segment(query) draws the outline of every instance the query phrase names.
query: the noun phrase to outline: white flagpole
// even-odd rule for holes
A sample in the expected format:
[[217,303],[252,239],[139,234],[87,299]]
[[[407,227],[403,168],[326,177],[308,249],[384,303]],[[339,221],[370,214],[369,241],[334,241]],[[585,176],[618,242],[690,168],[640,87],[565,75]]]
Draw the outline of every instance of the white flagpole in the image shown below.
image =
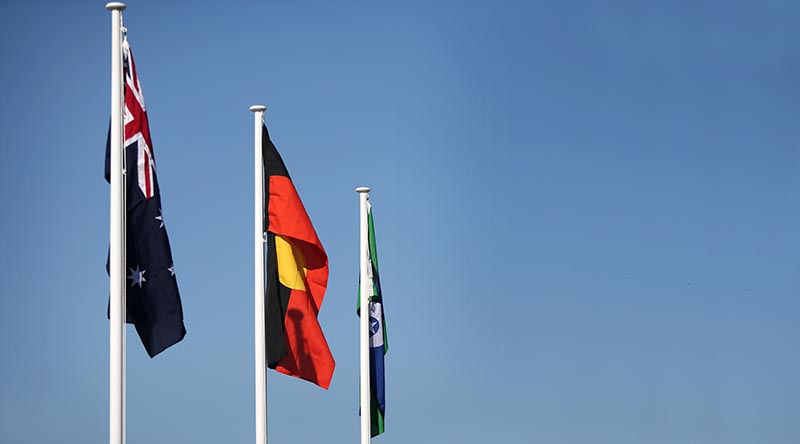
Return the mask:
[[109,262],[110,288],[110,355],[109,374],[110,378],[109,407],[109,444],[125,444],[125,341],[125,200],[123,180],[123,139],[124,133],[122,116],[123,102],[123,87],[122,78],[123,74],[121,40],[121,13],[126,7],[124,3],[112,2],[105,5],[111,12],[112,29],[111,80],[110,166],[110,239]]
[[360,187],[356,189],[360,196],[360,283],[360,323],[359,327],[360,335],[360,402],[361,424],[361,444],[371,444],[371,424],[369,353],[369,310],[368,303],[370,295],[368,293],[369,288],[367,280],[369,275],[368,270],[368,236],[367,203],[370,187]]
[[264,185],[262,151],[262,128],[265,106],[261,105],[252,105],[249,110],[254,113],[254,209],[255,276],[255,360],[256,444],[267,444],[267,398],[266,375],[266,348],[264,266],[264,250],[263,203]]

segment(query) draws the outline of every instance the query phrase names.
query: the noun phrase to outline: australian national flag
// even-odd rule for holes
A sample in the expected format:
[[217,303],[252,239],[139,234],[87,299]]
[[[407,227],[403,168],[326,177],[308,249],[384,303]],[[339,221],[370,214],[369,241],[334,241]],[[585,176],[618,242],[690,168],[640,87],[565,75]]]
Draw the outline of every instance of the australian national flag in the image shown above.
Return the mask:
[[[182,307],[168,238],[164,223],[154,157],[144,99],[129,44],[126,39],[123,43],[124,89],[124,141],[126,165],[125,183],[126,195],[126,266],[127,323],[134,324],[138,334],[149,356],[153,357],[172,345],[182,340],[186,333],[183,321]],[[110,132],[106,150],[105,177],[110,184]]]

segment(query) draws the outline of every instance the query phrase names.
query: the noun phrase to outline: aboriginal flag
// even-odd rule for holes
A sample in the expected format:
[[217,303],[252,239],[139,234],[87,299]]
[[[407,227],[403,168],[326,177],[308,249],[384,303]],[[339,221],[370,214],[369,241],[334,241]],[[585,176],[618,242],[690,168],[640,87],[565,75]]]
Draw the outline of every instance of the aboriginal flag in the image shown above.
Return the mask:
[[265,308],[266,322],[266,351],[268,367],[282,373],[304,379],[327,389],[333,374],[335,363],[317,318],[327,286],[328,272],[327,256],[283,162],[264,125],[262,140],[263,165],[265,178],[264,226],[267,233],[267,283]]

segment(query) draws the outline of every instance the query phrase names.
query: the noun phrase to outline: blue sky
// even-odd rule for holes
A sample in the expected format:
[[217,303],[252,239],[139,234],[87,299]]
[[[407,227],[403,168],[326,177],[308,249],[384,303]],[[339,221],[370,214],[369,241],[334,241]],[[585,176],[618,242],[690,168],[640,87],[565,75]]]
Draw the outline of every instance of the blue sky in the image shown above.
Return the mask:
[[[147,103],[163,201],[185,311],[187,338],[152,361],[131,328],[128,334],[128,442],[253,442],[252,116],[249,105],[267,104],[267,123],[330,258],[330,281],[320,320],[338,365],[329,391],[270,371],[268,379],[270,442],[356,442],[358,435],[356,291],[358,186],[371,186],[391,350],[387,358],[387,427],[375,443],[496,442],[632,444],[798,442],[800,274],[800,173],[799,5],[788,1],[575,2],[549,1],[129,2],[124,17]],[[0,86],[0,151],[3,242],[0,257],[0,441],[10,443],[105,442],[108,428],[108,282],[104,267],[108,238],[108,188],[101,174],[109,111],[110,19],[103,2],[6,2],[0,4]]]

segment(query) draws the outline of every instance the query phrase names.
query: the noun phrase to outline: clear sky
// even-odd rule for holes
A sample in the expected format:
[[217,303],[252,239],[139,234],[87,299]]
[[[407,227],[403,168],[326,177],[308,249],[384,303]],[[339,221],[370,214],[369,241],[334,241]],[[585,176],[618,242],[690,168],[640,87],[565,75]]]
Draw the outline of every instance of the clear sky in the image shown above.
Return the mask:
[[[800,209],[800,32],[800,5],[793,1],[283,1],[130,1],[124,16],[147,103],[163,201],[189,333],[183,342],[150,360],[131,327],[128,331],[128,443],[251,443],[254,439],[252,196],[252,104],[267,104],[267,123],[330,258],[330,283],[319,317],[337,364],[330,391],[269,371],[270,443],[358,442],[358,376],[356,315],[358,186],[371,186],[389,337],[386,432],[375,443],[719,444],[800,442],[800,353]],[[109,191],[103,177],[103,157],[110,105],[110,16],[102,1],[5,1],[0,4],[0,196],[2,200],[0,270],[0,443],[105,442],[108,428],[108,281],[104,268],[108,241]]]

